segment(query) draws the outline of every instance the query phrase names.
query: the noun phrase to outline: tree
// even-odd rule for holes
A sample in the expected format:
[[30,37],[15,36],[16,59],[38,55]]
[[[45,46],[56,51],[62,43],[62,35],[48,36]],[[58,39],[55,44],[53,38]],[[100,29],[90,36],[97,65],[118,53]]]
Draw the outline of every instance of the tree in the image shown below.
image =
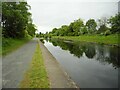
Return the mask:
[[109,21],[109,22],[111,25],[111,30],[109,30],[113,33],[120,33],[120,11],[119,13],[115,15],[115,16],[110,18]]
[[54,28],[51,33],[53,36],[59,36],[59,29],[55,28]]
[[[30,7],[27,3],[28,2],[3,2],[2,5],[2,25],[3,31],[2,33],[4,37],[19,38],[24,38],[26,35],[27,34],[33,35],[30,33],[35,33],[35,28],[31,21],[31,13],[30,13],[27,11],[31,8]],[[32,26],[30,26],[30,21],[31,23]],[[28,28],[32,28],[33,29],[28,29]]]
[[34,24],[30,23],[28,23],[26,28],[28,32],[29,35],[33,37],[35,34],[36,29]]
[[56,32],[57,28],[55,28],[52,30],[52,34],[54,34]]
[[59,30],[60,30],[60,35],[63,36],[67,36],[68,35],[68,31],[69,27],[67,25],[63,25]]
[[75,20],[73,24],[73,27],[74,35],[77,36],[79,35],[81,27],[85,26],[84,25],[83,21],[81,20],[83,19],[77,19],[79,20]]
[[88,32],[87,33],[87,28],[85,26],[80,29],[80,34],[87,34]]
[[86,22],[86,26],[88,30],[88,33],[91,34],[95,32],[96,30],[97,25],[94,19],[90,19]]
[[68,36],[73,36],[73,31],[74,33],[73,26],[73,22],[71,23],[70,24],[68,28]]
[[98,34],[103,33],[110,28],[107,27],[107,23],[108,21],[106,17],[102,17],[101,19],[98,19],[98,28],[99,28],[97,32]]

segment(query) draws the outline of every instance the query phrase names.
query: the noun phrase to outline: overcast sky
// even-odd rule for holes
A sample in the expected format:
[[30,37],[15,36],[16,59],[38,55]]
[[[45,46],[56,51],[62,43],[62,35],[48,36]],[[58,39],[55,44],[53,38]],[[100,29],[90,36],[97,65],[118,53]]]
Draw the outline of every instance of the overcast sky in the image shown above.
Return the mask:
[[73,21],[77,19],[81,18],[85,21],[86,21],[91,18],[94,18],[96,20],[102,17],[109,17],[116,14],[118,11],[118,1],[120,0],[27,0],[28,3],[31,7],[31,11],[34,24],[37,26],[38,32],[42,32],[45,33],[46,31],[50,31],[54,28],[56,27],[58,28],[63,25],[68,25]]

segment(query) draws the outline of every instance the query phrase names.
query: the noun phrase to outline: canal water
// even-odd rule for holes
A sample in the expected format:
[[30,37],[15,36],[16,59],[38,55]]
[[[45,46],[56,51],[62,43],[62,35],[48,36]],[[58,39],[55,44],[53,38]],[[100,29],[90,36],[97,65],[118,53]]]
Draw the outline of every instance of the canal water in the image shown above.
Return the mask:
[[58,39],[52,39],[50,40],[46,40],[45,39],[44,44],[51,53],[57,60],[60,64],[62,68],[66,71],[73,81],[75,81],[77,85],[81,88],[118,88],[118,69],[120,66],[118,63],[118,52],[120,49],[116,47],[113,47],[105,45],[96,44],[84,42],[78,42],[66,41]]

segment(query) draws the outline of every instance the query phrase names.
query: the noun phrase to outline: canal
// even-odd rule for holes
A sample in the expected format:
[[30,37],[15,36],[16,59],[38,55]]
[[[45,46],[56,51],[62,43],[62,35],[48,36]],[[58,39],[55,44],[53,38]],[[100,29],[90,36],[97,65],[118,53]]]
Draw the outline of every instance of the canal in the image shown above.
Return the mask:
[[118,86],[118,69],[120,66],[118,63],[118,58],[119,54],[118,52],[120,49],[116,47],[106,46],[108,45],[103,45],[92,43],[82,42],[78,42],[66,41],[58,39],[51,39],[49,40],[44,40],[44,44],[51,53],[57,60],[63,69],[66,71],[73,81],[75,81],[77,85],[81,88],[117,88]]

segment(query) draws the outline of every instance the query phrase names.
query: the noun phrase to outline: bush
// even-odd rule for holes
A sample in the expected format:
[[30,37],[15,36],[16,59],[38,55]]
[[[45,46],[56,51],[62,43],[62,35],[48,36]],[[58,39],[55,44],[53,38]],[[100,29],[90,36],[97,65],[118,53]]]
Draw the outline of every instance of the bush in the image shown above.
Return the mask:
[[11,38],[10,40],[10,38],[6,38],[2,37],[2,47],[5,47],[10,45]]

